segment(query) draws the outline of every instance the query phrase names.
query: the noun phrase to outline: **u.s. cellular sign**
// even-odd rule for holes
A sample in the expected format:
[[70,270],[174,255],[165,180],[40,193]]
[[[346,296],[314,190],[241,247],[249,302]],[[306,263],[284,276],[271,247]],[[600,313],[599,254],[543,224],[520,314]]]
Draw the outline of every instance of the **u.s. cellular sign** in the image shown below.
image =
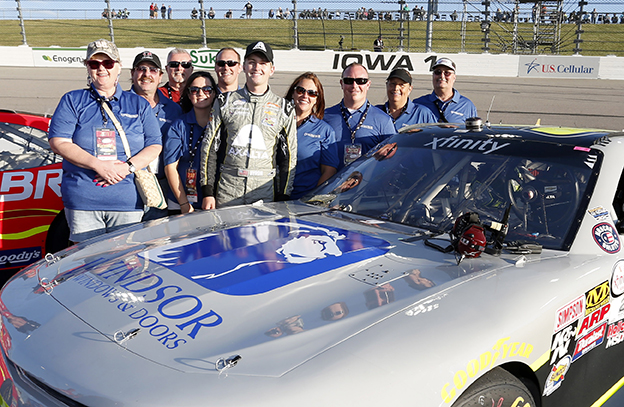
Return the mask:
[[600,57],[580,57],[542,56],[520,56],[519,60],[518,73],[519,77],[569,78],[576,78],[593,79],[598,78],[600,62]]

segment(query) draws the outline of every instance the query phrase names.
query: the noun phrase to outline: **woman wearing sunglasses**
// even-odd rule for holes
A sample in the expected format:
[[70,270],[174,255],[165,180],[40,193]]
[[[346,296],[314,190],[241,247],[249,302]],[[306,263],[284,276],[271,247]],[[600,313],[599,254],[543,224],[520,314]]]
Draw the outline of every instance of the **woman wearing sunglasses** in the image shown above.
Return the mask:
[[[157,157],[161,150],[161,133],[157,120],[148,101],[139,95],[122,90],[118,82],[121,66],[119,52],[114,44],[102,39],[88,44],[85,62],[88,74],[89,88],[69,92],[63,96],[56,109],[50,124],[49,141],[53,151],[63,157],[63,171],[61,191],[70,232],[70,241],[77,242],[141,221],[144,206],[134,182],[134,171],[145,167]],[[119,129],[125,133],[131,155],[127,157]]]
[[185,87],[182,91],[180,103],[185,114],[173,123],[168,132],[164,142],[164,159],[165,171],[170,187],[171,192],[168,200],[169,214],[189,213],[201,208],[202,197],[201,190],[197,187],[200,158],[200,149],[204,135],[204,131],[209,119],[216,94],[217,85],[211,74],[205,71],[196,71],[189,78]]
[[286,100],[292,100],[295,106],[297,125],[297,162],[293,190],[291,194],[291,199],[298,199],[331,177],[336,171],[338,164],[338,154],[334,129],[323,120],[325,105],[323,86],[317,76],[311,72],[306,72],[295,79],[291,85],[285,97]]

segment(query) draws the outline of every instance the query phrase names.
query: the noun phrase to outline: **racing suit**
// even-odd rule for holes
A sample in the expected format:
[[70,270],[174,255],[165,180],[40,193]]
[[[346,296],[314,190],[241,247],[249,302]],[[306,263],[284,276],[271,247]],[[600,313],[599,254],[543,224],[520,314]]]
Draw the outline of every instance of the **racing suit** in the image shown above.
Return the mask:
[[254,95],[245,88],[219,95],[214,105],[212,115],[207,127],[201,149],[200,174],[200,183],[204,197],[215,196],[217,207],[252,203],[259,200],[270,201],[287,199],[292,189],[297,155],[297,132],[294,106],[269,90],[262,95]]

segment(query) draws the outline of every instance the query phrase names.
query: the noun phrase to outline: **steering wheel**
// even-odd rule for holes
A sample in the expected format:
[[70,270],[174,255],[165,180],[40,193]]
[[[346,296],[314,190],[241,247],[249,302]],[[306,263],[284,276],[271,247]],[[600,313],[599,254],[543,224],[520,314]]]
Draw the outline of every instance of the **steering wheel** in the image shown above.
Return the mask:
[[568,168],[555,167],[548,164],[537,162],[529,162],[514,167],[514,173],[507,181],[508,194],[514,213],[522,222],[526,231],[544,233],[552,236],[554,230],[562,226],[566,226],[575,215],[580,199],[579,181]]

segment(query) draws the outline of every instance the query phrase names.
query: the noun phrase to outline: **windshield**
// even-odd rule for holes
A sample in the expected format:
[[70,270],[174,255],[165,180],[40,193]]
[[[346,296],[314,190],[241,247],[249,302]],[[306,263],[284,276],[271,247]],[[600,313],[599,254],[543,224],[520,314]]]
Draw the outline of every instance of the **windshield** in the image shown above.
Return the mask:
[[458,216],[467,212],[477,212],[483,223],[500,222],[511,203],[507,241],[516,240],[536,242],[547,248],[567,249],[578,225],[573,221],[586,203],[581,202],[589,185],[593,185],[600,155],[597,151],[557,145],[552,143],[528,142],[512,139],[491,143],[485,148],[487,137],[483,136],[462,139],[464,148],[458,148],[459,143],[447,143],[449,149],[440,148],[441,139],[420,134],[394,136],[366,156],[343,170],[329,182],[301,200],[310,204],[319,205],[383,220],[427,229],[437,233],[449,232]]

